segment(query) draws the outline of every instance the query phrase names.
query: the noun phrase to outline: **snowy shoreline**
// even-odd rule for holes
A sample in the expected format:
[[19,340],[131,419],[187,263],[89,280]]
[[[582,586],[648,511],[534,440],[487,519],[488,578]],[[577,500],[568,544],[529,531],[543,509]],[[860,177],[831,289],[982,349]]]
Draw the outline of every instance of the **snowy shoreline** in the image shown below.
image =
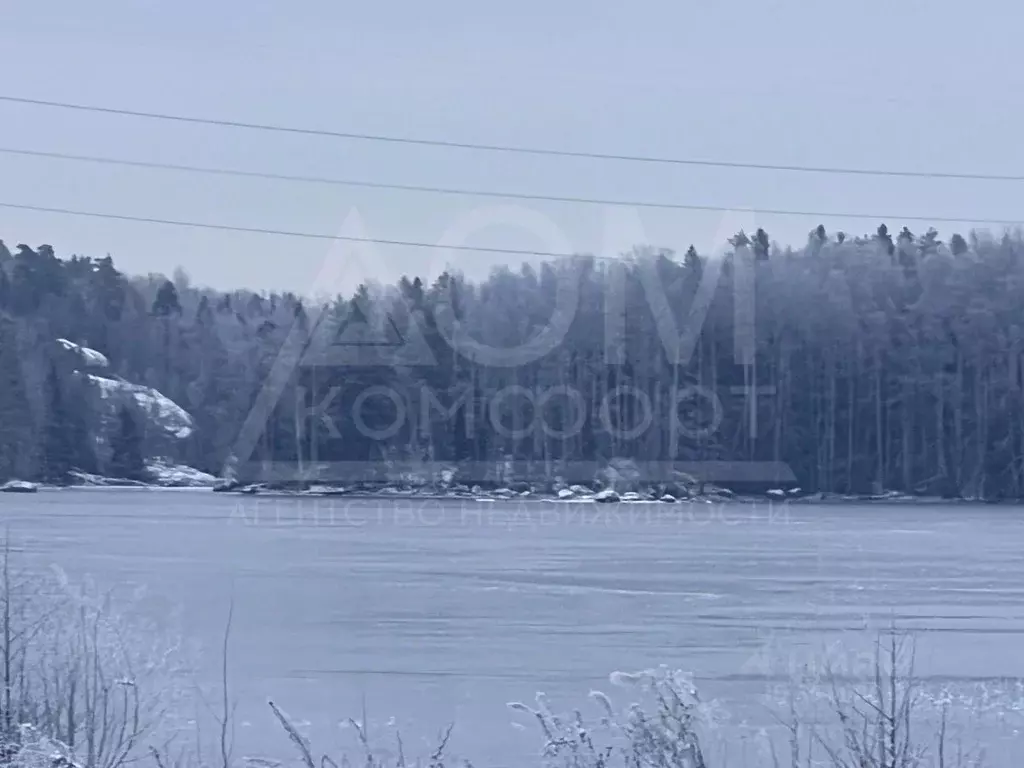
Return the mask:
[[633,492],[617,493],[609,489],[560,495],[554,493],[530,491],[516,493],[507,489],[485,490],[404,489],[386,486],[380,489],[360,489],[326,486],[298,489],[278,488],[260,484],[231,485],[210,475],[196,471],[191,472],[164,472],[156,482],[129,481],[92,475],[81,475],[78,483],[64,486],[30,483],[38,491],[198,491],[215,492],[235,496],[258,496],[262,498],[327,499],[346,499],[368,501],[515,502],[578,504],[582,503],[667,504],[718,504],[741,505],[771,504],[822,505],[838,506],[845,505],[1001,505],[1014,506],[1024,503],[1022,499],[987,500],[983,499],[948,498],[892,493],[881,495],[803,494],[738,494],[729,492],[683,496],[677,498],[672,496]]
[[[946,499],[939,497],[844,497],[834,498],[800,497],[774,498],[770,496],[753,496],[740,495],[728,498],[719,497],[715,498],[699,496],[679,499],[669,502],[651,498],[629,499],[620,498],[609,503],[666,505],[671,504],[712,504],[749,505],[770,503],[775,504],[832,505],[876,505],[880,506],[897,504],[920,505],[965,505],[992,504],[1013,505],[1024,504],[1024,499],[990,501],[975,499]],[[230,495],[256,495],[263,498],[328,498],[379,501],[475,501],[485,503],[519,502],[524,503],[557,503],[562,504],[603,503],[592,497],[580,497],[564,499],[548,494],[532,494],[526,497],[516,496],[461,495],[437,493],[416,493],[330,492],[290,491],[282,490],[262,490],[257,492],[226,491]]]

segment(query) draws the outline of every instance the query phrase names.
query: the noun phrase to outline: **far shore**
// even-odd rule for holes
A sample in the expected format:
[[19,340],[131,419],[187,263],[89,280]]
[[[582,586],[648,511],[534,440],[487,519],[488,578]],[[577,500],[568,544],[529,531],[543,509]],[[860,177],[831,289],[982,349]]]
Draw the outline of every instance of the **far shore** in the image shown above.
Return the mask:
[[744,505],[769,503],[777,504],[828,505],[991,505],[995,504],[1012,505],[1024,503],[1024,499],[975,499],[891,493],[882,495],[808,494],[743,494],[737,493],[683,496],[679,498],[663,499],[647,495],[634,498],[625,493],[607,501],[597,499],[598,492],[566,498],[543,492],[501,493],[486,490],[479,493],[433,490],[384,490],[324,488],[299,490],[261,487],[257,484],[224,490],[209,485],[175,486],[136,483],[123,485],[113,481],[109,484],[82,484],[63,486],[38,484],[38,491],[121,491],[142,492],[157,491],[218,492],[233,496],[257,496],[261,498],[322,498],[382,501],[474,501],[484,503],[520,502],[577,504],[582,503],[669,504],[727,504]]

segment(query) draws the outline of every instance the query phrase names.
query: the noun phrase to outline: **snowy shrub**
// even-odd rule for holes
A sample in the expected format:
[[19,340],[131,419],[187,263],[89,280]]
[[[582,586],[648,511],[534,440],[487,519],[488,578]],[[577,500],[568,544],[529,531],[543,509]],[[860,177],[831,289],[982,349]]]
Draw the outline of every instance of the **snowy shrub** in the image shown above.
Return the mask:
[[540,754],[544,765],[553,768],[607,768],[612,765],[630,768],[707,768],[699,734],[702,729],[715,725],[723,715],[716,706],[702,703],[690,678],[680,671],[660,668],[631,674],[616,672],[609,677],[613,685],[634,689],[650,702],[649,712],[641,703],[634,703],[622,712],[617,712],[609,696],[597,690],[590,694],[602,713],[596,723],[589,723],[579,709],[564,717],[552,712],[543,694],[538,694],[535,708],[516,702],[509,705],[511,709],[527,714],[537,722],[545,740]]
[[17,726],[13,733],[0,746],[4,764],[13,768],[80,768],[66,745],[47,736],[32,724],[24,723]]
[[[984,752],[969,745],[966,730],[952,728],[951,713],[973,716],[981,712],[978,701],[953,695],[948,688],[929,691],[915,675],[916,648],[911,638],[893,629],[877,637],[872,653],[841,657],[846,663],[837,664],[835,657],[807,666],[791,679],[787,716],[779,718],[788,733],[790,768],[975,768],[984,764]],[[774,741],[766,742],[773,766],[781,765]],[[1001,718],[1008,711],[1000,708]]]
[[88,585],[74,585],[55,567],[55,578],[31,577],[13,572],[4,551],[0,579],[0,669],[6,681],[0,703],[0,765],[48,768],[119,768],[144,756],[149,746],[176,728],[176,715],[184,701],[184,680],[188,673],[178,641],[137,609],[141,592],[123,600]]
[[[452,732],[451,725],[438,737],[438,743],[429,756],[416,757],[411,763],[407,759],[400,733],[395,734],[397,750],[394,754],[385,754],[370,743],[365,729],[365,713],[362,721],[348,719],[347,724],[353,728],[357,735],[362,753],[361,761],[364,768],[446,768],[448,764],[446,752]],[[315,759],[311,744],[300,732],[289,716],[282,711],[272,700],[269,705],[276,718],[298,751],[303,768],[352,768],[353,762],[343,754],[336,760],[326,754],[321,754],[319,760]],[[473,768],[469,763],[465,763],[465,768]],[[254,768],[266,768],[262,765]]]

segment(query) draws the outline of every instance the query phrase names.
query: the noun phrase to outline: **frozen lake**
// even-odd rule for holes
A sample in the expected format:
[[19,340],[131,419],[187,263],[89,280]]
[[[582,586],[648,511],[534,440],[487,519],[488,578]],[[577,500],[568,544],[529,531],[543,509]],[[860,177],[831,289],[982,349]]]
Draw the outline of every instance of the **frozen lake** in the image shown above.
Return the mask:
[[[238,709],[237,754],[292,755],[265,702],[270,696],[306,728],[321,749],[351,738],[338,725],[345,716],[359,717],[364,702],[377,738],[386,740],[386,723],[393,718],[410,754],[421,754],[438,731],[454,721],[453,750],[481,767],[518,764],[541,746],[534,728],[515,729],[507,701],[528,701],[541,689],[556,705],[590,707],[585,697],[592,688],[608,689],[608,673],[666,664],[691,670],[705,698],[720,699],[736,721],[767,722],[765,707],[788,665],[810,661],[830,646],[858,654],[892,620],[902,629],[918,630],[918,671],[925,683],[1000,692],[1024,676],[1024,509],[1006,506],[803,506],[780,507],[513,503],[305,500],[229,496],[200,491],[72,490],[0,497],[2,519],[32,569],[59,563],[73,579],[89,575],[101,584],[145,584],[154,610],[181,605],[186,631],[210,651],[205,674],[216,681],[216,655],[231,595],[234,601],[231,672]],[[778,674],[760,665],[767,648],[779,666]],[[1000,750],[1015,749],[1011,740],[991,752],[999,760]],[[734,749],[729,765],[745,761]]]

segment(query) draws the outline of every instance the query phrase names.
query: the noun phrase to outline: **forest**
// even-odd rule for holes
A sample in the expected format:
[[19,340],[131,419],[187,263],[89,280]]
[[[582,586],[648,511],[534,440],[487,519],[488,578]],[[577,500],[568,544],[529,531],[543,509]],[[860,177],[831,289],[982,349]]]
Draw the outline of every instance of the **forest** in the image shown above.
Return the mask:
[[[395,462],[522,463],[534,477],[552,477],[569,464],[623,459],[664,464],[687,461],[786,462],[804,490],[849,493],[888,491],[988,499],[1024,497],[1024,409],[1021,404],[1024,341],[1024,234],[972,232],[943,239],[937,231],[892,233],[883,223],[873,234],[855,237],[817,227],[800,247],[775,244],[763,230],[735,235],[721,257],[640,247],[616,260],[581,256],[500,269],[476,283],[451,270],[434,279],[409,276],[392,285],[366,284],[321,306],[291,293],[224,292],[193,285],[186,274],[135,276],[119,273],[111,257],[57,256],[49,245],[0,247],[0,478],[61,480],[71,468],[109,474],[138,463],[129,453],[159,454],[218,475],[227,467],[281,462],[305,472],[323,462],[356,462],[386,468]],[[130,415],[121,418],[121,450],[97,452],[82,379],[61,371],[51,357],[55,338],[102,352],[116,376],[157,389],[192,414],[196,428],[174,444],[134,431]]]

